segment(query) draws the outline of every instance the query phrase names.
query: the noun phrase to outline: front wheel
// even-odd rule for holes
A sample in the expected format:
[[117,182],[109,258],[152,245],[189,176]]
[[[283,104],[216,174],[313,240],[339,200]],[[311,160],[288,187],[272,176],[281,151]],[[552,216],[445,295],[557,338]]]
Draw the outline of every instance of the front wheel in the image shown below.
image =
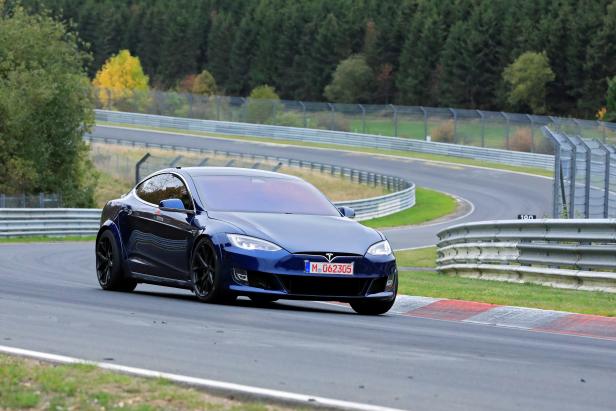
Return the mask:
[[223,289],[221,267],[218,257],[211,242],[207,238],[202,238],[197,244],[193,252],[191,264],[193,291],[199,300],[203,302],[219,303],[224,302],[232,302],[236,297],[230,294]]
[[354,302],[350,303],[351,307],[359,314],[364,315],[378,315],[383,314],[390,310],[396,300],[392,300],[390,301],[366,301]]
[[105,290],[130,292],[134,290],[137,284],[135,280],[126,277],[121,265],[120,254],[114,237],[111,231],[105,230],[99,237],[95,245],[96,255],[96,265],[97,277],[101,288]]

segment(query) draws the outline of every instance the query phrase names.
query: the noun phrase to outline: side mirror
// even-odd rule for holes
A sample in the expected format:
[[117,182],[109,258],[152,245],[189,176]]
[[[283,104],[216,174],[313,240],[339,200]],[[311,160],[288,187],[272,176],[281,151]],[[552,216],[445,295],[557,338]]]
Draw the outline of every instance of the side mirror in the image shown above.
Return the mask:
[[160,201],[159,206],[160,211],[176,212],[180,212],[193,215],[194,211],[185,209],[183,202],[179,199],[173,198],[171,199],[167,199]]
[[338,209],[342,216],[350,218],[354,218],[355,216],[355,211],[351,208],[350,207],[342,206],[343,207],[338,207]]

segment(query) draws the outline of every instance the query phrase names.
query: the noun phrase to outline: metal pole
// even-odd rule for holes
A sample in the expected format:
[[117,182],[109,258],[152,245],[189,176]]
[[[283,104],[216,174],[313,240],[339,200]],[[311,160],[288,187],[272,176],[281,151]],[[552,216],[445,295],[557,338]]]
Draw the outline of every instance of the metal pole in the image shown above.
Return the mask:
[[478,110],[476,110],[480,117],[481,131],[481,147],[485,147],[485,117],[482,111]]
[[362,104],[358,104],[358,105],[362,112],[362,133],[366,133],[366,127],[365,116],[366,112],[364,107]]
[[137,184],[140,180],[140,168],[143,163],[151,156],[150,153],[147,153],[136,163],[135,168],[135,178]]
[[307,123],[306,108],[305,104],[301,101],[299,101],[297,102],[301,105],[303,113],[303,127],[306,128],[307,128]]
[[510,126],[510,122],[509,118],[506,114],[505,112],[501,112],[501,113],[506,120],[506,126],[505,141],[505,145],[506,149],[509,149],[509,142]]
[[604,183],[604,195],[603,214],[603,218],[609,218],[609,207],[610,185],[610,172],[611,150],[602,142],[598,139],[594,139],[602,150],[604,151],[605,155]]
[[531,138],[531,152],[535,152],[534,130],[534,122],[531,116],[527,114],[526,115],[530,122]]
[[[332,124],[335,128],[335,114],[336,116],[334,105],[330,103],[327,103],[330,108],[332,115]],[[330,125],[330,129],[331,131],[331,127]]]
[[221,98],[220,96],[216,96],[215,98],[216,102],[216,117],[217,121],[220,121],[220,102]]
[[575,213],[575,202],[576,180],[577,156],[577,150],[576,145],[572,143],[570,139],[569,140],[572,147],[572,152],[571,156],[572,160],[570,166],[571,170],[570,171],[570,180],[571,178],[570,187],[569,212],[569,218],[575,218],[574,211]]
[[454,143],[460,144],[457,138],[457,114],[455,110],[451,108],[449,108],[449,111],[452,113],[454,125],[453,132]]
[[425,108],[421,106],[419,107],[423,114],[424,122],[424,140],[427,139],[428,133],[427,115],[427,111],[424,109]]
[[396,109],[394,105],[392,104],[390,104],[390,106],[393,111],[393,117],[394,133],[394,137],[397,137],[398,135],[398,114]]
[[580,136],[576,136],[585,148],[586,152],[585,159],[586,163],[585,188],[585,208],[584,212],[585,214],[585,218],[590,218],[590,204],[591,176],[591,157],[592,151],[590,147]]

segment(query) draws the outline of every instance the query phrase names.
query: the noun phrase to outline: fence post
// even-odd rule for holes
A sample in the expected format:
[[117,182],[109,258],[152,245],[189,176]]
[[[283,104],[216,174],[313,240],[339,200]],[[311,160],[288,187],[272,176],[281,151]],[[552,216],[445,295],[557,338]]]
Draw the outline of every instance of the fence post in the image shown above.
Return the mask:
[[140,180],[140,168],[143,163],[151,156],[150,153],[147,153],[136,163],[135,168],[135,178],[137,184]]
[[307,128],[307,121],[306,108],[305,104],[301,101],[299,101],[297,102],[301,105],[303,114],[303,127],[306,128]]
[[485,117],[482,111],[478,110],[476,110],[480,117],[481,135],[481,147],[485,147]]
[[0,193],[0,208],[5,208],[6,206],[6,197],[4,193]]
[[532,118],[529,114],[526,114],[526,115],[530,122],[531,138],[531,152],[535,153],[533,152],[537,151],[535,150],[534,131],[534,122]]
[[394,137],[397,137],[398,135],[398,114],[397,110],[393,104],[390,104],[390,106],[393,111],[393,117],[394,133]]
[[457,137],[457,113],[454,109],[450,108],[449,107],[449,111],[452,113],[453,117],[454,125],[453,134],[454,142],[459,143]]
[[276,104],[276,100],[272,100],[272,118],[273,124],[276,124],[277,109]]
[[424,107],[421,106],[419,107],[423,114],[424,122],[424,140],[426,140],[428,135],[428,129],[427,116],[427,112]]
[[585,215],[585,218],[590,218],[590,202],[591,180],[591,160],[592,150],[588,144],[579,136],[578,137],[579,141],[583,144],[586,150],[585,157],[586,165],[585,163],[586,168],[585,183],[585,207],[584,211]]
[[221,98],[220,96],[216,96],[215,98],[216,102],[216,117],[217,121],[220,121],[220,102]]
[[561,177],[561,147],[560,142],[553,138],[552,137],[555,147],[555,157],[554,168],[553,203],[553,218],[560,218],[559,196],[559,192]]
[[[335,109],[332,103],[327,103],[330,108],[332,115],[332,124],[334,127],[335,129],[336,114]],[[330,125],[330,130],[332,129]]]
[[364,107],[362,104],[358,104],[358,105],[362,112],[362,133],[366,133],[366,127],[365,116],[366,112]]
[[40,194],[39,192],[39,208],[44,208],[45,200],[45,195],[42,191]]
[[604,195],[603,214],[603,218],[609,218],[609,208],[610,186],[610,172],[611,150],[604,144],[598,139],[594,139],[602,150],[604,151],[605,155],[604,185]]
[[606,143],[607,139],[606,131],[606,127],[605,122],[601,121],[596,121],[598,122],[600,126],[602,131],[603,143]]
[[576,180],[577,156],[577,149],[575,144],[569,139],[570,144],[572,148],[572,152],[571,154],[572,160],[570,166],[571,170],[570,171],[570,188],[569,211],[569,218],[575,218],[574,211],[575,213],[575,202]]
[[505,112],[501,112],[501,113],[506,120],[505,140],[505,148],[508,149],[509,149],[509,140],[510,126],[510,122],[509,118],[506,114]]
[[247,122],[246,117],[247,119],[246,111],[247,113],[247,99],[242,97],[241,98],[241,102],[242,100],[240,111],[240,117],[239,122]]

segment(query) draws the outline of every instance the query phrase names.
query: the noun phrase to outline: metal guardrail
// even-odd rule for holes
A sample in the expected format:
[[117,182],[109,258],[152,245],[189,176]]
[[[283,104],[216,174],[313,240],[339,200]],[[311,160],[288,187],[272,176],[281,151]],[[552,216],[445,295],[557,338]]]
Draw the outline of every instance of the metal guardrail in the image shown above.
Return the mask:
[[616,219],[573,219],[567,220],[546,219],[542,220],[508,220],[479,222],[457,225],[444,230],[439,233],[437,268],[441,273],[458,275],[466,277],[512,282],[541,284],[555,287],[597,291],[616,292]]
[[74,235],[78,236],[89,235],[93,235],[97,233],[100,223],[101,209],[57,208],[5,208],[0,210],[0,237],[55,236],[65,236]]
[[103,110],[96,110],[96,120],[129,125],[215,133],[230,135],[235,135],[307,142],[332,144],[414,152],[459,157],[518,166],[527,166],[548,169],[553,169],[554,155],[521,152],[498,149],[443,143],[357,133],[258,124],[205,120]]
[[[181,150],[203,154],[210,153],[216,155],[222,155],[232,158],[255,161],[265,161],[281,163],[290,167],[302,168],[332,175],[337,175],[346,177],[353,181],[360,183],[385,186],[388,190],[396,192],[371,198],[349,201],[334,202],[338,206],[348,206],[354,208],[356,215],[355,219],[359,221],[384,216],[413,207],[416,201],[414,184],[398,177],[324,163],[293,159],[277,156],[273,156],[216,150],[185,148],[181,146],[169,146],[150,143],[138,143],[130,140],[84,136],[85,141],[150,148]],[[192,164],[176,164],[185,166]],[[152,172],[156,170],[148,170]]]

